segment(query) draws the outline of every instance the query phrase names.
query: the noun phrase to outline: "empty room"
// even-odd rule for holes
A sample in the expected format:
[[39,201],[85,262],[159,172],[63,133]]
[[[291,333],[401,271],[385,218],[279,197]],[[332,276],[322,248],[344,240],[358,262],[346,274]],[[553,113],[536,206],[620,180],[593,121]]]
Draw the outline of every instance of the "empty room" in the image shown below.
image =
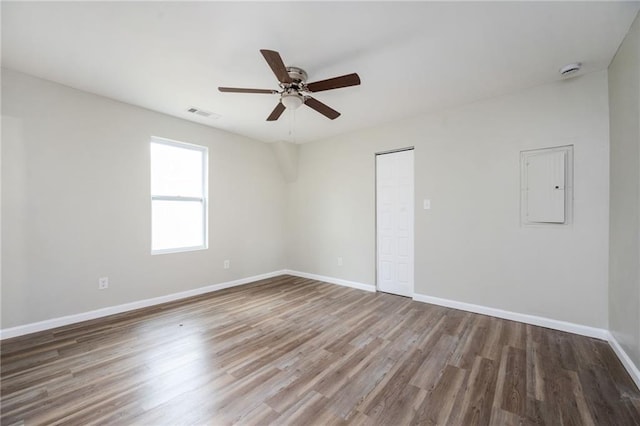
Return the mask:
[[434,2],[410,1],[297,2],[1,1],[1,206],[0,425],[640,425],[640,2]]

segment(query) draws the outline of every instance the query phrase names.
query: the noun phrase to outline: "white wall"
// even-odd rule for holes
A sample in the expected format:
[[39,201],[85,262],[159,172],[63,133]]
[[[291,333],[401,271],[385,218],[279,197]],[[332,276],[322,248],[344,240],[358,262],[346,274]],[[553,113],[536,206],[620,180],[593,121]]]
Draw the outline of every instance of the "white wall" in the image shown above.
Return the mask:
[[[121,103],[11,71],[2,70],[2,328],[10,327],[173,293],[277,270],[284,269],[284,207],[286,198],[284,181],[268,145],[207,127]],[[209,250],[150,256],[149,140],[152,135],[208,146],[210,155]],[[110,287],[106,292],[97,290],[97,278],[109,275]],[[231,259],[232,269],[222,269],[223,259]]]
[[610,66],[609,71],[611,169],[610,204],[610,260],[609,319],[611,332],[634,363],[640,370],[640,18],[637,17]]
[[[430,114],[301,146],[298,181],[289,185],[288,265],[291,269],[373,285],[375,280],[374,152],[415,145],[416,206],[415,217],[415,292],[422,294],[607,329],[609,155],[607,73],[599,72],[435,114]],[[521,150],[556,146],[574,144],[575,207],[573,224],[565,227],[526,228],[519,225],[519,154]],[[431,198],[432,210],[421,210],[422,198]],[[337,266],[337,256],[343,257],[344,266]]]

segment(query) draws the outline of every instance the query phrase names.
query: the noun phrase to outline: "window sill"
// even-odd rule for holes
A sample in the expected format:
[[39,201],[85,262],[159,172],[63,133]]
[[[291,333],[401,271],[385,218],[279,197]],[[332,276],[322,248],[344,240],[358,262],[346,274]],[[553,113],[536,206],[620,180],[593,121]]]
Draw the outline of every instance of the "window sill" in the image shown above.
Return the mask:
[[205,250],[209,248],[206,246],[194,246],[192,247],[188,247],[172,248],[157,250],[152,250],[151,253],[153,255],[157,255],[175,253],[195,251]]

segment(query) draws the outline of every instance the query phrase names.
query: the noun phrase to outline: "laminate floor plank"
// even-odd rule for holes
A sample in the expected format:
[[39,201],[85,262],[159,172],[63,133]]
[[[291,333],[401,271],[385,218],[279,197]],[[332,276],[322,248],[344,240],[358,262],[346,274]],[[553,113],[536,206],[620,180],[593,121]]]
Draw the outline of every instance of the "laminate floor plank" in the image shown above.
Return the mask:
[[468,425],[488,425],[491,418],[492,409],[498,373],[498,363],[492,360],[476,356],[471,369],[462,403],[454,408],[456,412],[457,416],[452,422],[453,424]]
[[394,370],[390,371],[390,379],[384,383],[380,382],[379,386],[371,393],[373,396],[363,407],[362,412],[371,418],[376,418],[388,416],[397,417],[401,415],[397,411],[398,405],[407,405],[407,395],[402,394],[404,390],[410,389],[412,394],[417,395],[419,388],[409,384],[410,380],[422,364],[422,354],[420,350],[409,351],[404,358],[400,360]]
[[505,353],[505,374],[501,382],[502,390],[502,402],[500,408],[504,410],[520,416],[525,416],[526,392],[526,354],[523,350],[505,346],[504,355]]
[[349,378],[330,398],[331,402],[330,406],[332,411],[345,420],[349,420],[358,414],[358,409],[363,402],[379,384],[394,366],[396,362],[387,355],[390,349],[387,341],[384,347],[382,347],[376,352],[375,356],[371,357],[359,373]]
[[415,417],[412,420],[412,424],[419,425],[442,425],[447,424],[452,412],[454,406],[465,389],[465,384],[467,377],[467,371],[448,364],[432,390],[428,392],[420,407],[417,408]]
[[284,275],[237,287],[2,341],[0,349],[0,424],[5,425],[190,425],[406,425],[640,425],[640,392],[607,342],[530,325],[417,302],[401,296],[370,292]]
[[414,376],[410,379],[410,384],[414,385],[428,391],[432,390],[436,385],[440,376],[450,364],[449,362],[458,344],[458,338],[448,335],[441,335],[440,338],[429,347],[423,350],[423,360],[422,364]]

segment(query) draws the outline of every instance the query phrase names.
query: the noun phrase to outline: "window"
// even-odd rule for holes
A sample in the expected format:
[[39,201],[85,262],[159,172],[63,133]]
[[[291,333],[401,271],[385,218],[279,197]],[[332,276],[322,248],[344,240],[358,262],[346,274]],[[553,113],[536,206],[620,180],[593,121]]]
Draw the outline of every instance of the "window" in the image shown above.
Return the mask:
[[204,147],[152,137],[151,142],[151,187],[152,221],[152,254],[156,254],[203,249],[207,249],[207,167],[208,149]]

